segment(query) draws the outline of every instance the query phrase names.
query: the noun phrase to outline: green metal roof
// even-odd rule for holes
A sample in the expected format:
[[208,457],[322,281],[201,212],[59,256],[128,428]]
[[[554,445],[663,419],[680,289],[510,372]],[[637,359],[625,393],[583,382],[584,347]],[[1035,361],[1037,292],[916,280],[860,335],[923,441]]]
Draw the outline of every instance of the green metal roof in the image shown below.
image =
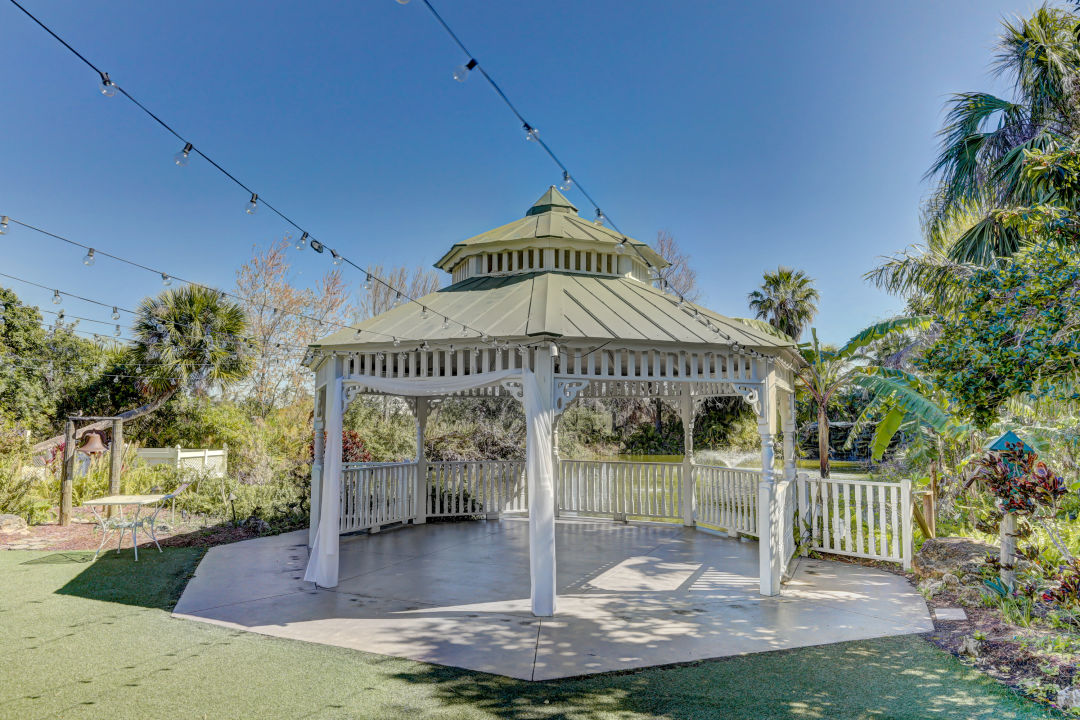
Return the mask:
[[581,242],[603,246],[598,249],[611,251],[620,241],[635,246],[653,267],[663,268],[669,264],[647,244],[616,232],[599,224],[580,217],[575,206],[552,185],[526,213],[525,217],[457,243],[434,266],[449,272],[462,256],[486,246],[504,246],[508,248],[525,240],[538,247],[560,247],[559,240]]
[[[725,317],[686,302],[685,309],[651,285],[633,279],[554,272],[542,272],[507,276],[486,276],[469,279],[388,311],[357,325],[361,329],[399,338],[402,342],[475,340],[475,335],[463,337],[459,324],[442,329],[443,314],[495,338],[524,338],[533,336],[604,341],[609,340],[684,345],[737,343],[755,349],[786,349],[797,353],[793,341],[776,331],[768,332],[750,322]],[[347,329],[326,337],[318,345],[347,349],[390,344],[391,338]],[[730,340],[712,331],[691,315],[692,307],[712,321]],[[430,309],[427,319],[420,319],[421,305]]]

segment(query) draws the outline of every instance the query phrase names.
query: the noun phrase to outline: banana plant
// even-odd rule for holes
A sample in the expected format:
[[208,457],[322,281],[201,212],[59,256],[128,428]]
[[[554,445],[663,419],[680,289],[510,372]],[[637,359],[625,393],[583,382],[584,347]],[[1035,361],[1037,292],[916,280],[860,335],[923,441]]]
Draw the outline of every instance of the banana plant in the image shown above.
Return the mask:
[[816,403],[818,418],[819,469],[821,477],[828,478],[830,473],[829,452],[829,421],[827,411],[829,402],[837,392],[853,383],[864,385],[867,368],[876,367],[874,358],[864,352],[870,345],[891,335],[916,330],[924,330],[930,327],[931,317],[918,315],[892,318],[872,325],[859,332],[838,349],[823,348],[818,339],[816,328],[811,328],[811,341],[799,347],[807,364],[797,369],[796,373],[801,385]]

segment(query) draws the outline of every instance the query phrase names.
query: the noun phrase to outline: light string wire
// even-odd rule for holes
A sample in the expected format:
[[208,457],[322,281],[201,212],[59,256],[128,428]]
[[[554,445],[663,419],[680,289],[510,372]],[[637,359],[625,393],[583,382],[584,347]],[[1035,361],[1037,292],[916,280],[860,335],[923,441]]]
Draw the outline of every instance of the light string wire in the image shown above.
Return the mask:
[[[105,308],[111,308],[118,312],[136,315],[137,312],[120,306],[82,296],[63,290],[58,289],[20,277],[0,272],[1,277],[53,292],[58,295],[67,296]],[[106,321],[72,315],[64,313],[61,319],[73,319],[109,325],[116,325],[118,320]],[[309,346],[298,346],[285,343],[272,343],[276,349],[307,350]],[[40,312],[61,315],[61,311],[55,311],[36,306],[26,306],[33,307]],[[142,341],[130,338],[121,338],[130,342],[137,343]],[[71,328],[73,332],[88,333],[92,331],[78,330]],[[4,309],[5,303],[0,300],[0,310]],[[105,334],[95,334],[105,338]]]
[[[449,322],[461,326],[463,332],[472,332],[482,337],[487,334],[444,313],[426,307],[402,289],[383,279],[369,269],[362,267],[344,255],[320,242],[310,233],[272,204],[261,197],[247,185],[183,136],[156,114],[122,87],[115,83],[109,76],[35,16],[16,0],[8,0],[18,9],[60,43],[86,65],[100,76],[103,88],[113,88],[118,91],[175,138],[184,144],[184,153],[194,152],[239,187],[251,194],[250,206],[263,205],[289,225],[302,234],[301,239],[311,241],[311,247],[321,253],[324,249],[329,250],[335,261],[340,260],[366,275],[367,280],[376,282],[395,294],[397,298],[416,304]],[[359,328],[349,325],[340,326],[392,339],[398,339],[393,335]]]
[[[606,219],[617,234],[621,236],[624,246],[631,247],[648,268],[659,275],[659,270],[641,251],[637,244],[629,242],[630,238],[625,235],[611,218],[601,210],[600,206],[544,139],[540,135],[538,129],[528,121],[485,68],[469,50],[459,36],[435,8],[429,0],[421,0],[426,7],[454,42],[468,58],[467,68],[478,70],[493,90],[520,122],[530,138],[539,145],[564,174],[564,179],[571,182],[594,208],[598,219]],[[665,282],[662,277],[657,277],[661,282]]]
[[19,220],[12,216],[4,216],[12,223],[79,248],[94,252],[95,256],[99,255],[160,276],[164,279],[173,280],[223,295],[247,304],[258,306],[263,311],[268,310],[312,321],[319,325],[366,332],[391,339],[396,336],[365,329],[361,330],[352,325],[346,324],[276,307],[265,303],[255,303],[237,294],[216,288],[147,266],[143,264],[82,243]]

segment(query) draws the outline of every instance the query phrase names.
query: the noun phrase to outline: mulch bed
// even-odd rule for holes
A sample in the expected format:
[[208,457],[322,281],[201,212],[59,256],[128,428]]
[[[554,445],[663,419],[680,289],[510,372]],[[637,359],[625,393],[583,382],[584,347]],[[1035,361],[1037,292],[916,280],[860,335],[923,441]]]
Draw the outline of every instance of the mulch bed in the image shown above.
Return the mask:
[[[101,542],[100,528],[89,508],[73,508],[71,524],[63,528],[54,522],[30,526],[27,533],[0,533],[0,550],[49,550],[53,551],[96,550]],[[172,514],[166,510],[161,513],[155,530],[161,547],[209,547],[258,537],[259,533],[250,528],[194,516],[183,517],[177,512],[175,525],[172,520]],[[154,547],[141,532],[139,538],[139,548]],[[117,538],[114,533],[105,547],[115,550],[117,546]],[[126,533],[121,548],[131,548],[131,535]]]

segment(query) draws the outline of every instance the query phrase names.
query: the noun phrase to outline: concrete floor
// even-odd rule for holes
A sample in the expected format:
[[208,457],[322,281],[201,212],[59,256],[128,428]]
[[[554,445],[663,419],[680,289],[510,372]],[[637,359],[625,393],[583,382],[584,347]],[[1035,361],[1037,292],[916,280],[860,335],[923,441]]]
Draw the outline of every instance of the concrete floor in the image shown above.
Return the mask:
[[555,618],[539,619],[529,613],[527,520],[505,518],[500,521],[424,525],[342,540],[340,585],[332,590],[317,589],[301,580],[307,557],[305,531],[217,547],[208,551],[173,612],[176,616],[279,636],[533,680],[540,680],[851,640],[930,631],[933,626],[923,599],[902,577],[852,564],[802,559],[780,596],[765,599],[758,594],[757,545],[674,526],[563,519],[557,523],[558,607]]

